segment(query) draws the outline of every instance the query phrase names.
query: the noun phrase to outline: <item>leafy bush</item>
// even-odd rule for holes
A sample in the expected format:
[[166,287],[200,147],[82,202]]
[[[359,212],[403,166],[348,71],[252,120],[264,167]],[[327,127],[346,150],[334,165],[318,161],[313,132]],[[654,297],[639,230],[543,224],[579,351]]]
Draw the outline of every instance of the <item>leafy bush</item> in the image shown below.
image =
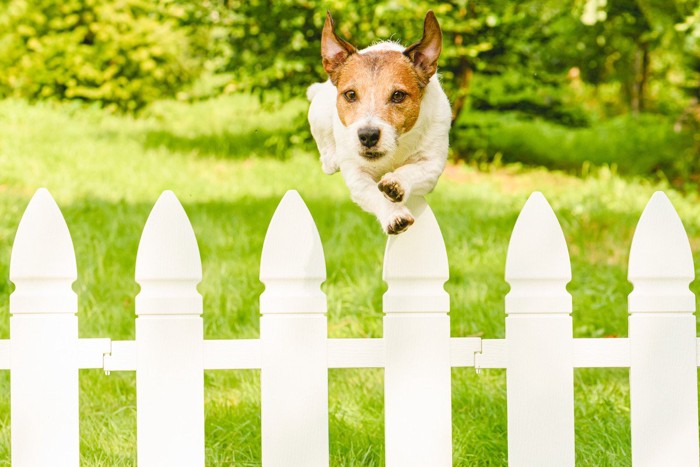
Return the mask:
[[542,165],[557,169],[579,171],[588,166],[613,165],[623,174],[636,175],[660,175],[680,183],[697,164],[693,156],[693,133],[686,131],[675,132],[672,119],[658,115],[622,116],[594,124],[589,128],[569,128],[537,119],[525,120],[514,114],[499,114],[484,112],[472,112],[466,115],[454,126],[451,145],[456,157],[469,160],[486,161],[498,159],[508,162],[520,162],[532,165]]
[[174,2],[153,3],[136,0],[120,0],[105,2],[98,0],[13,0],[8,5],[0,19],[0,95],[26,97],[32,99],[55,98],[98,102],[109,108],[127,111],[137,111],[153,100],[174,94],[197,74],[200,65],[189,55],[189,38],[186,28],[179,27],[178,15],[183,15],[185,11]]
[[507,71],[499,75],[482,75],[474,79],[471,97],[471,108],[475,110],[508,112],[512,111],[531,116],[539,116],[547,120],[567,126],[578,127],[584,127],[589,125],[589,121],[585,112],[580,106],[572,105],[567,105],[565,97],[566,87],[558,83],[545,84],[523,76],[519,73],[512,71]]

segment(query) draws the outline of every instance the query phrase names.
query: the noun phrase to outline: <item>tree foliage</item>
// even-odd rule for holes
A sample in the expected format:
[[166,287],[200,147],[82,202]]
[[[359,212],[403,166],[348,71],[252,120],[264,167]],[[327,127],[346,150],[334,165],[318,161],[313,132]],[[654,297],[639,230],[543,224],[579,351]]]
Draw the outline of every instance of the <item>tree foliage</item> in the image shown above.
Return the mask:
[[0,20],[0,93],[38,99],[46,98],[75,99],[100,103],[110,108],[133,111],[160,97],[172,95],[195,76],[201,64],[191,54],[191,36],[179,23],[187,17],[188,9],[173,1],[152,2],[135,0],[117,0],[104,2],[99,0],[11,0]]
[[566,125],[585,126],[591,118],[648,111],[675,114],[686,113],[694,98],[700,100],[700,0],[494,0],[487,2],[456,0],[440,2],[392,0],[346,2],[339,0],[202,0],[0,0],[0,96],[14,95],[32,98],[79,99],[125,110],[136,110],[159,98],[171,96],[196,80],[202,70],[227,74],[231,78],[218,89],[252,91],[262,95],[303,96],[307,85],[325,78],[320,59],[320,34],[327,9],[334,15],[340,35],[360,48],[379,40],[393,39],[407,45],[419,39],[426,10],[434,9],[444,33],[444,49],[439,64],[443,84],[452,100],[455,117],[465,108],[487,111],[512,111],[537,116]]
[[[319,60],[320,34],[326,10],[333,12],[340,34],[360,48],[382,39],[398,40],[406,45],[419,38],[424,14],[432,8],[437,15],[444,33],[444,48],[440,63],[440,72],[457,114],[470,97],[472,107],[485,110],[518,110],[539,115],[569,125],[586,124],[579,104],[569,105],[576,96],[576,82],[591,86],[602,112],[614,114],[651,109],[673,101],[676,109],[684,103],[680,92],[693,82],[694,64],[684,60],[690,50],[697,50],[698,0],[677,0],[666,2],[643,0],[493,1],[489,2],[461,1],[434,2],[395,0],[350,3],[330,0],[319,4],[302,0],[286,0],[278,2],[230,0],[226,5],[230,11],[228,40],[232,56],[223,69],[232,73],[237,87],[263,92],[271,88],[289,95],[302,95],[305,87],[314,79],[325,79]],[[651,78],[664,82],[666,89],[650,87]]]

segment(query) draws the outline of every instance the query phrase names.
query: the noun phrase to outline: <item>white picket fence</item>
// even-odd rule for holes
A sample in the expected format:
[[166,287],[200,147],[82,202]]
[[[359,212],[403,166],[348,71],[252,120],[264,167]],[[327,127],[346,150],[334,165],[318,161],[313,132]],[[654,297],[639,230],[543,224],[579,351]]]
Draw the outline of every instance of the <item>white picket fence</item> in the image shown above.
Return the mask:
[[572,301],[565,287],[572,277],[565,238],[553,211],[541,193],[531,195],[515,225],[508,252],[505,276],[512,288],[506,297],[506,339],[450,338],[449,297],[442,287],[449,275],[444,241],[433,213],[422,199],[410,200],[417,222],[408,232],[388,240],[385,257],[384,338],[369,339],[328,339],[325,296],[319,287],[326,277],[322,245],[312,217],[297,192],[288,191],[274,214],[263,246],[260,277],[266,288],[260,299],[260,338],[247,340],[203,340],[202,299],[196,288],[203,275],[196,239],[183,207],[171,191],[163,193],[148,218],[137,254],[136,279],[142,290],[136,298],[136,341],[78,338],[77,298],[70,285],[77,279],[76,262],[70,234],[59,209],[48,192],[42,189],[33,197],[18,227],[9,271],[16,288],[10,298],[10,340],[0,341],[0,368],[11,371],[11,452],[14,466],[79,466],[78,369],[102,368],[106,371],[136,371],[138,464],[142,466],[204,466],[204,371],[212,369],[261,369],[262,461],[265,466],[325,466],[329,464],[328,402],[328,368],[385,368],[385,450],[387,466],[447,466],[452,464],[451,367],[503,368],[507,370],[508,454],[511,466],[571,466],[575,461],[573,375],[575,367],[630,367],[632,459],[635,466],[698,466],[699,460],[697,371],[700,349],[696,335],[695,299],[688,286],[695,276],[691,250],[681,221],[664,193],[655,193],[642,215],[631,248],[628,277],[635,287],[629,298],[629,337],[612,339],[572,338]]

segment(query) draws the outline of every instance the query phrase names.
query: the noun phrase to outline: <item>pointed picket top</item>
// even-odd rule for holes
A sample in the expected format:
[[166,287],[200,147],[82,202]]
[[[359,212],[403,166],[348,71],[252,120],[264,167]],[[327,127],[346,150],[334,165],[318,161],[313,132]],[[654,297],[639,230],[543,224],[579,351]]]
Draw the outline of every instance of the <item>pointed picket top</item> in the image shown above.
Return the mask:
[[327,308],[325,295],[320,288],[326,277],[325,257],[320,237],[314,221],[306,205],[297,191],[291,189],[282,198],[270,222],[263,245],[260,266],[260,279],[265,285],[265,290],[260,298],[260,310],[261,314],[278,313],[325,313]]
[[512,288],[506,297],[506,313],[558,313],[569,314],[572,310],[571,296],[566,290],[566,285],[571,279],[571,266],[566,241],[560,225],[554,212],[544,196],[539,192],[534,192],[528,199],[515,224],[511,237],[507,253],[505,278]]
[[389,287],[383,298],[384,313],[401,312],[431,312],[448,313],[450,307],[449,296],[444,289],[444,283],[449,279],[449,265],[444,240],[439,226],[433,213],[423,197],[412,197],[406,203],[416,222],[405,232],[388,238],[385,250],[383,276]]
[[172,191],[164,191],[155,204],[144,227],[137,253],[135,276],[136,280],[141,286],[141,291],[136,298],[136,313],[140,315],[161,314],[194,314],[198,315],[202,313],[202,298],[195,288],[202,278],[202,266],[197,241],[186,212]]
[[69,313],[73,314],[77,312],[77,295],[72,289],[72,284],[77,278],[77,269],[73,243],[66,223],[58,206],[46,188],[40,188],[33,196],[24,213],[17,230],[10,260],[10,279],[17,286],[10,298],[10,310],[11,314],[24,313]]
[[634,290],[629,296],[629,312],[695,312],[695,298],[688,286],[695,276],[691,249],[687,235],[681,220],[667,196],[660,191],[654,194],[645,208],[637,225],[630,250],[628,280],[634,284]]

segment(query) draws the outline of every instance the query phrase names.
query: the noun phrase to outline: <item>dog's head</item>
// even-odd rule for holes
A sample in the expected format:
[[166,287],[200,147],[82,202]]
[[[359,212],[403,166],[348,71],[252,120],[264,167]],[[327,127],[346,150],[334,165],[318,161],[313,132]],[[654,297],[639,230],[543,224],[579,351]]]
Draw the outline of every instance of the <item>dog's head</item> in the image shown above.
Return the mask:
[[338,90],[337,107],[340,120],[347,129],[357,135],[355,142],[358,154],[367,159],[375,159],[391,153],[396,149],[399,137],[412,129],[418,118],[425,87],[435,72],[442,45],[442,34],[434,13],[430,10],[425,17],[423,35],[421,40],[402,51],[382,48],[361,52],[336,34],[332,18],[328,12],[322,35],[322,53],[323,65],[331,80]]

